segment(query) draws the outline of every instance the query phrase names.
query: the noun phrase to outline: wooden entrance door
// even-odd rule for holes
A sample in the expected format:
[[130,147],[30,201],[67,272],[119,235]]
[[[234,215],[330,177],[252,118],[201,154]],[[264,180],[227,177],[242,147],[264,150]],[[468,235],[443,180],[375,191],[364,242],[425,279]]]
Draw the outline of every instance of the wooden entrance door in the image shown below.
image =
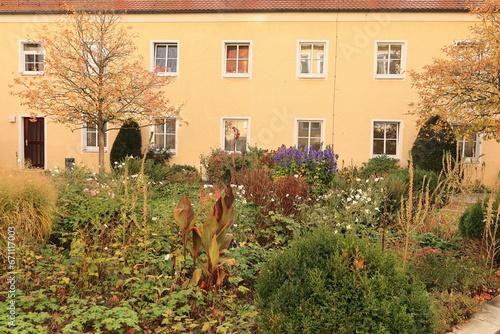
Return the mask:
[[45,163],[44,136],[44,118],[37,118],[23,117],[24,125],[24,160],[27,166],[38,168],[44,168]]

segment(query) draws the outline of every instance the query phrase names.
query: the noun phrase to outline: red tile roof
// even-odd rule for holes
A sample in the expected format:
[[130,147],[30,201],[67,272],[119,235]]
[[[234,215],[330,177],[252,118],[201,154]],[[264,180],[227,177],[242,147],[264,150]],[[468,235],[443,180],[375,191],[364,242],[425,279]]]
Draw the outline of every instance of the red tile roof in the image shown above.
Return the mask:
[[88,10],[110,8],[120,11],[139,12],[245,12],[252,11],[256,12],[263,11],[462,11],[474,4],[481,2],[481,0],[0,0],[0,13],[25,12],[58,12],[63,11],[68,7]]

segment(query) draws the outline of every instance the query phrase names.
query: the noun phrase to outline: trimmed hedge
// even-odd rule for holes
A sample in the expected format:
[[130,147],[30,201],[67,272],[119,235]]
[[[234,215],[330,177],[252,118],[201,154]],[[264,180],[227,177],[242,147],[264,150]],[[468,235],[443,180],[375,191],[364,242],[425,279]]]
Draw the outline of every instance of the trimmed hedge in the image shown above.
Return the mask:
[[382,251],[379,246],[356,236],[337,234],[332,230],[318,230],[306,237],[295,242],[290,249],[275,255],[264,267],[258,279],[256,304],[260,309],[260,325],[263,333],[304,333],[367,334],[412,333],[417,334],[434,333],[433,327],[435,314],[431,306],[430,297],[421,285],[410,283],[409,279],[397,264],[397,259]]

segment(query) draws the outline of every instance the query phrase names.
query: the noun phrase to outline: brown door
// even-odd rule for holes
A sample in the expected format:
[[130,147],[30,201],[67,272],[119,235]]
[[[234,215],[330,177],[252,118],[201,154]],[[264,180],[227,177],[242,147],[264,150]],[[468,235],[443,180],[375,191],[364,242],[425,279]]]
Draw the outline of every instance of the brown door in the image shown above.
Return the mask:
[[26,164],[31,167],[38,168],[44,168],[45,163],[44,158],[44,118],[32,118],[26,117],[23,118],[24,124],[24,159]]

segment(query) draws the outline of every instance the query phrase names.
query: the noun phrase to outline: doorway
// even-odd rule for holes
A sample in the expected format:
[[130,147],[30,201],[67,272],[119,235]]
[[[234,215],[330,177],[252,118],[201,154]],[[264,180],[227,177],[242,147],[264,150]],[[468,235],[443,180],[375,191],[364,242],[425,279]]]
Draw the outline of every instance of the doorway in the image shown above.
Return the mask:
[[24,131],[24,160],[25,166],[32,168],[45,168],[45,147],[44,138],[45,134],[44,127],[44,118],[40,117],[35,118],[27,117],[23,117]]

